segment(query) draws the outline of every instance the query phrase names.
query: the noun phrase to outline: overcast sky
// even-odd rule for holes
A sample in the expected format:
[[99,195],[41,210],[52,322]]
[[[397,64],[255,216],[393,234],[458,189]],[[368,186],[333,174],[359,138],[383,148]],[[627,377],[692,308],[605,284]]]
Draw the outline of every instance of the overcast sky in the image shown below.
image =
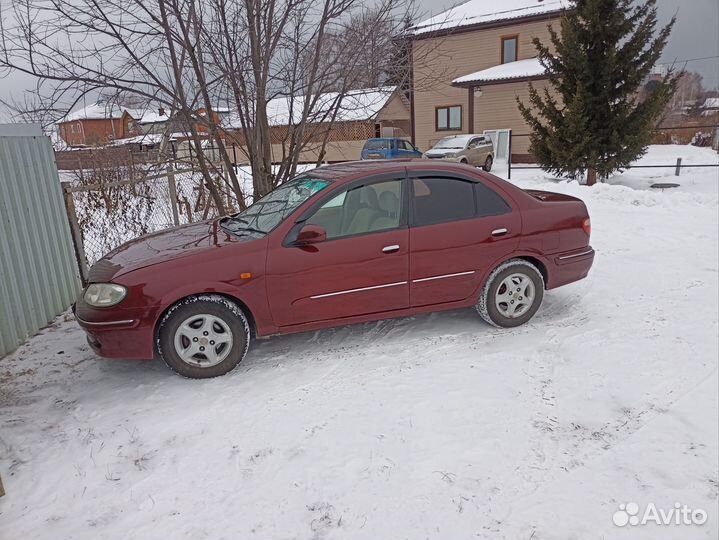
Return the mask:
[[[657,0],[661,20],[666,23],[676,12],[677,22],[661,62],[670,64],[676,60],[682,68],[686,60],[701,58],[707,58],[703,60],[692,60],[686,64],[687,70],[696,71],[704,77],[704,83],[706,88],[717,88],[719,84],[719,15],[719,0]],[[14,98],[22,102],[22,92],[33,83],[27,78],[16,75],[10,75],[0,80],[0,98]],[[417,0],[419,9],[427,16],[440,13],[446,9],[461,2],[449,0]],[[13,0],[0,0],[5,5]],[[0,107],[0,120],[4,112]]]

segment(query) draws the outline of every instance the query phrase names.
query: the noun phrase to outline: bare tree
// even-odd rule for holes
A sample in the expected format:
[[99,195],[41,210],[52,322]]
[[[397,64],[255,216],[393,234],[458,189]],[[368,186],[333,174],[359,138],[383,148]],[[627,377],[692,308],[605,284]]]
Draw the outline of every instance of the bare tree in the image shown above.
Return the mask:
[[[196,163],[220,213],[226,211],[221,191],[233,193],[237,208],[243,208],[246,196],[235,169],[237,164],[228,149],[227,127],[214,111],[221,104],[234,108],[239,148],[251,166],[254,196],[261,196],[295,173],[303,152],[312,146],[322,161],[332,125],[348,117],[347,108],[362,106],[361,100],[352,99],[351,91],[382,80],[382,66],[387,64],[393,37],[401,31],[411,0],[214,0],[16,0],[0,14],[0,72],[19,72],[34,77],[38,84],[20,107],[48,122],[57,120],[84,99],[101,93],[111,100],[132,98],[154,108],[164,107],[184,126]],[[279,110],[267,110],[269,104],[286,104]],[[174,158],[167,152],[160,152],[167,161]],[[284,118],[284,126],[278,127],[278,117]]]

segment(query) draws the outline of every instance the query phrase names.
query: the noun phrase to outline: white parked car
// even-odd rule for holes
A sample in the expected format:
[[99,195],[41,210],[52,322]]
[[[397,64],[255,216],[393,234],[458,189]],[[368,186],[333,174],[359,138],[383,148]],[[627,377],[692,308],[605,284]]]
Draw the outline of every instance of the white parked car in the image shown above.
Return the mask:
[[440,159],[468,164],[476,167],[480,167],[489,172],[491,170],[494,158],[494,149],[492,141],[488,136],[480,134],[464,134],[444,137],[433,147],[424,154],[428,159]]

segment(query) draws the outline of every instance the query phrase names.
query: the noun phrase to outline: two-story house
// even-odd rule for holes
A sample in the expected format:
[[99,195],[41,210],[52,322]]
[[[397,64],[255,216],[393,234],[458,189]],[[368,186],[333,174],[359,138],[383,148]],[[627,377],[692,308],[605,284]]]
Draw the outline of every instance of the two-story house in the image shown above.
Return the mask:
[[536,58],[536,50],[531,40],[537,36],[545,45],[550,43],[549,24],[559,31],[559,19],[566,10],[571,8],[571,0],[470,0],[412,27],[412,93],[411,106],[413,143],[425,151],[446,135],[487,132],[495,140],[496,159],[506,159],[509,149],[509,129],[513,134],[511,146],[512,160],[516,162],[529,160],[529,129],[518,110],[516,98],[528,103],[530,81],[540,90],[547,85],[544,70]]
[[70,112],[57,123],[59,135],[66,145],[73,147],[98,146],[117,140],[133,136],[139,134],[134,125],[134,118],[128,110],[113,103],[98,102],[79,108]]

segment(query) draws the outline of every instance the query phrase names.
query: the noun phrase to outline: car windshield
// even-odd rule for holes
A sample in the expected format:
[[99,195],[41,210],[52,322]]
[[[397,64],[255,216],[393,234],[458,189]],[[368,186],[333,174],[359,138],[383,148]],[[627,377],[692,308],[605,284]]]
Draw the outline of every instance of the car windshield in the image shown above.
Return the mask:
[[375,139],[373,140],[369,140],[365,143],[364,150],[375,150],[390,149],[390,141],[385,139]]
[[297,208],[311,197],[327,187],[331,183],[326,180],[308,177],[300,177],[285,183],[256,202],[244,211],[224,219],[222,225],[233,233],[249,236],[254,236],[267,234],[277,226]]
[[464,149],[468,142],[471,137],[455,136],[452,136],[441,139],[433,148],[440,149]]

